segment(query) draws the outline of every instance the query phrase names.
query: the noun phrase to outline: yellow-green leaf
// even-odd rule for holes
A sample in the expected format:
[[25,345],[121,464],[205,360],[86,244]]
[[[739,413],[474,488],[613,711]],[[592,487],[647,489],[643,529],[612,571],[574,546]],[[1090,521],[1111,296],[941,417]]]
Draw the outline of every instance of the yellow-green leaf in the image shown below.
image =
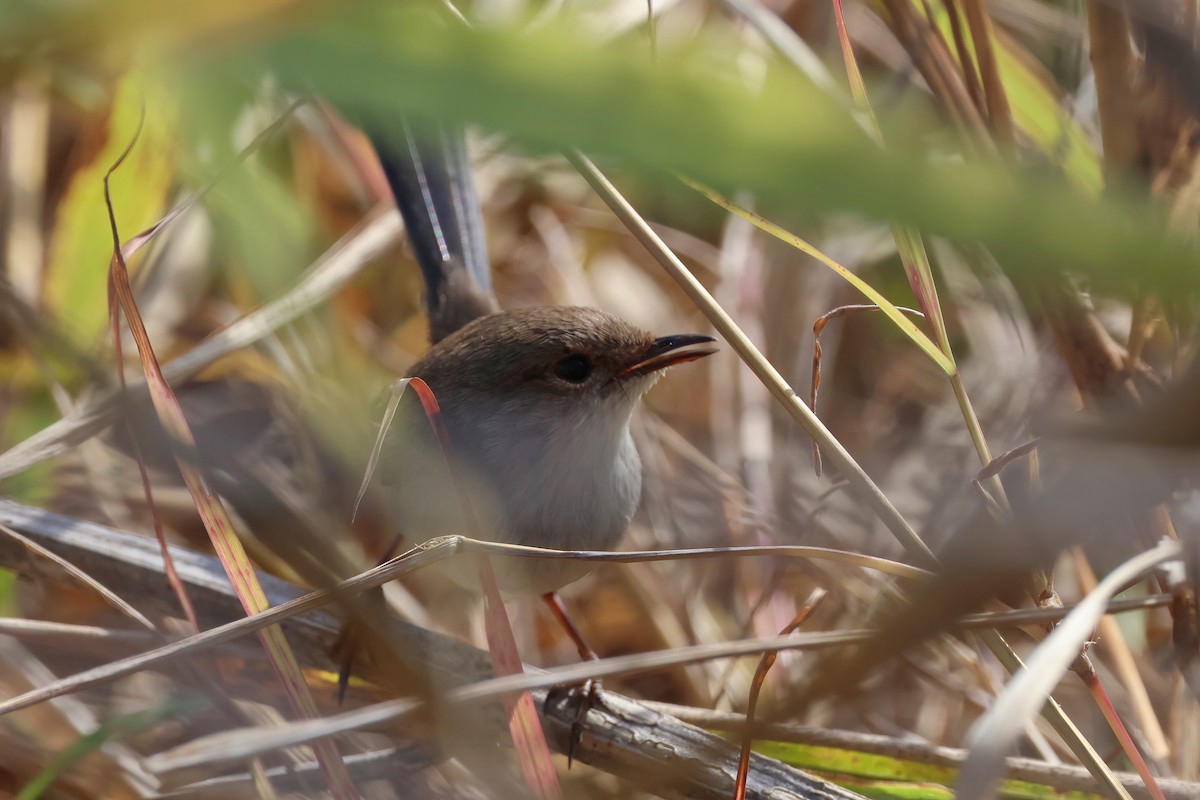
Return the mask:
[[69,341],[86,350],[106,340],[107,308],[106,281],[112,241],[103,195],[103,176],[137,132],[144,104],[145,122],[137,143],[124,165],[111,179],[114,210],[122,231],[133,233],[148,227],[165,212],[168,194],[174,182],[177,108],[169,95],[141,74],[129,73],[116,83],[109,107],[99,113],[75,151],[76,166],[54,220],[44,298],[47,310],[54,316]]

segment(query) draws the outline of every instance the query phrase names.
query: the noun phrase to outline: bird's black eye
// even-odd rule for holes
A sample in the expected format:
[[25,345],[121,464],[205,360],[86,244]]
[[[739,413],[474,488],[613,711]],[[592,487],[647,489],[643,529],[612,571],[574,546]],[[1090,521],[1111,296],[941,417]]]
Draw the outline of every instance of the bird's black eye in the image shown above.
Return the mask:
[[587,358],[581,355],[572,355],[559,360],[553,367],[554,374],[559,378],[570,383],[581,383],[586,380],[591,371],[591,365]]

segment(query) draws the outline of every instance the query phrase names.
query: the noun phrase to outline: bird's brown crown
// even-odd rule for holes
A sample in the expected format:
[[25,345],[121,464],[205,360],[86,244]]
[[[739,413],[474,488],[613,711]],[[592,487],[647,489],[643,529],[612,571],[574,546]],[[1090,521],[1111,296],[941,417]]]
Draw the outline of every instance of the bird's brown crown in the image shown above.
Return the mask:
[[651,335],[612,314],[595,308],[558,306],[529,308],[495,313],[475,319],[434,346],[410,372],[425,379],[437,392],[476,386],[489,386],[500,392],[522,386],[537,386],[551,393],[571,394],[608,384],[624,369],[637,362],[655,342]]

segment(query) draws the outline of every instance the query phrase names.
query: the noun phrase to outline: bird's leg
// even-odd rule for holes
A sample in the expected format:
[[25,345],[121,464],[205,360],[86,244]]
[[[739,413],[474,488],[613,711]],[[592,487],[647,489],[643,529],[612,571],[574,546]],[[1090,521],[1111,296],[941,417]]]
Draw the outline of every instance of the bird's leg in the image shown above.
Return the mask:
[[[349,614],[343,623],[330,653],[339,663],[338,686],[338,705],[343,703],[352,673],[355,653],[360,643],[361,632],[358,628],[358,623],[353,614]],[[401,536],[395,536],[382,557],[378,561],[376,566],[380,566],[395,557],[403,540]],[[378,598],[382,599],[382,589],[373,591],[379,592]]]
[[[588,711],[600,702],[600,679],[589,678],[582,684],[568,689],[573,693],[577,693],[576,715],[571,727],[567,752],[568,768],[573,760],[574,752],[582,737],[583,721]],[[582,661],[599,661],[598,655],[588,646],[581,633],[570,617],[559,596],[554,592],[549,592],[541,596],[560,625],[575,645]],[[547,702],[554,695],[547,694]]]

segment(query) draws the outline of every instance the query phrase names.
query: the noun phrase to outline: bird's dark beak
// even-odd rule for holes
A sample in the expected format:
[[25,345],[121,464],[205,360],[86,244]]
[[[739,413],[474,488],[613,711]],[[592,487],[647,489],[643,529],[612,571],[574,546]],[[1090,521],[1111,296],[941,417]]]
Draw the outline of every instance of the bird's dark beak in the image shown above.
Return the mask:
[[717,352],[717,348],[696,348],[692,346],[716,341],[713,337],[699,334],[680,334],[657,338],[635,363],[619,371],[615,376],[620,379],[625,379],[644,376],[671,366],[696,360]]

